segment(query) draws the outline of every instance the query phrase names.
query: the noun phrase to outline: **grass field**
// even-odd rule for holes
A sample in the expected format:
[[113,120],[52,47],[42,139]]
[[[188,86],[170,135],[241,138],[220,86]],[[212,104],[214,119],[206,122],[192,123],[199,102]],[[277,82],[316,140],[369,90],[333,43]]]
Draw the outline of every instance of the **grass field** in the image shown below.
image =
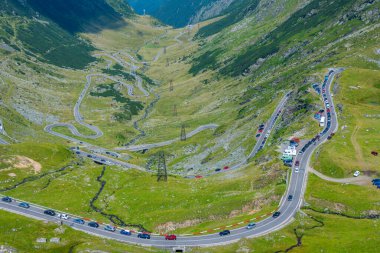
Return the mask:
[[[181,232],[197,232],[205,227],[214,228],[218,225],[236,220],[243,220],[252,212],[251,216],[259,212],[273,211],[285,189],[284,180],[276,180],[283,175],[283,171],[269,171],[264,175],[258,176],[257,168],[250,167],[242,171],[238,171],[228,174],[224,174],[200,180],[169,177],[168,182],[157,182],[156,176],[132,170],[124,171],[118,169],[108,168],[102,180],[107,181],[106,186],[95,204],[107,212],[120,216],[126,223],[135,224],[141,224],[149,230],[162,232],[168,230],[170,226],[166,226],[166,222],[181,223],[189,219],[189,224],[184,226]],[[89,203],[100,187],[100,183],[95,180],[100,174],[101,168],[88,164],[81,166],[75,166],[64,173],[49,177],[45,177],[22,185],[13,190],[3,193],[17,198],[26,200],[60,210],[106,222],[108,220],[89,209]],[[58,197],[59,202],[55,201]]]
[[327,182],[314,175],[309,175],[308,188],[305,195],[306,201],[311,207],[320,211],[328,210],[356,217],[360,217],[372,214],[380,214],[380,202],[378,197],[379,191],[372,185],[362,186],[346,184],[342,184]]
[[64,166],[71,162],[73,158],[71,153],[65,147],[52,144],[22,143],[24,144],[16,144],[8,146],[0,146],[0,175],[1,189],[12,186],[21,181],[25,178],[38,176],[39,175]]

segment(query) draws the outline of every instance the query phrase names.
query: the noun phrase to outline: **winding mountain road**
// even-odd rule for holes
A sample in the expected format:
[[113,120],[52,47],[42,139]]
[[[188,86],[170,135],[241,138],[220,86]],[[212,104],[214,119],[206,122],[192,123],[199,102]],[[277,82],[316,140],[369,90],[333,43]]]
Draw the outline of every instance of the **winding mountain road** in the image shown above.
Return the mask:
[[[49,133],[59,137],[63,137],[62,134],[57,135],[57,132],[53,131],[53,127],[66,127],[70,130],[73,135],[83,138],[91,139],[95,139],[103,136],[103,132],[97,127],[92,125],[85,122],[83,117],[80,112],[80,107],[85,97],[92,82],[92,77],[100,77],[112,80],[112,81],[120,83],[128,89],[128,95],[133,97],[134,95],[133,90],[133,86],[123,82],[114,77],[103,74],[90,74],[86,76],[87,81],[84,88],[81,93],[74,107],[73,111],[76,122],[96,133],[92,135],[85,135],[81,134],[75,126],[71,124],[67,123],[57,123],[49,125],[45,127],[45,131]],[[71,142],[74,138],[70,138]],[[69,139],[66,136],[65,139]]]
[[[328,118],[327,124],[324,130],[302,147],[296,158],[299,162],[299,172],[293,170],[290,177],[289,186],[281,202],[277,211],[282,213],[276,218],[270,217],[256,223],[256,227],[252,229],[247,229],[243,227],[231,230],[231,234],[222,237],[217,233],[205,235],[193,236],[178,236],[176,241],[168,241],[162,236],[152,235],[150,240],[139,239],[135,233],[130,236],[121,235],[118,230],[115,232],[109,232],[104,230],[104,223],[98,228],[92,228],[86,225],[81,225],[73,223],[72,219],[62,221],[65,224],[82,231],[99,236],[124,242],[138,245],[171,248],[182,246],[190,247],[197,246],[206,247],[219,245],[223,245],[236,242],[243,238],[249,238],[258,237],[278,230],[284,227],[293,221],[295,215],[302,205],[307,179],[308,168],[311,156],[315,149],[327,140],[330,135],[337,129],[337,118],[332,98],[330,92],[330,88],[336,74],[342,70],[330,70],[330,72],[327,79],[323,85],[326,91],[327,102],[331,105],[331,114]],[[17,201],[10,203],[0,202],[0,208],[13,212],[38,219],[54,221],[60,221],[57,217],[48,216],[43,214],[44,208],[34,205],[29,209],[24,209],[17,206]],[[287,201],[287,195],[293,195],[293,200]],[[244,221],[239,224],[243,225]]]
[[[179,38],[185,34],[185,32],[181,31],[183,32],[180,32],[177,36],[176,35],[174,39],[177,43],[174,44],[167,47],[166,46],[166,50],[167,50],[177,45],[179,45],[183,44],[183,40],[182,42]],[[155,56],[152,61],[155,62],[157,62],[163,53],[164,53],[165,49],[163,47]]]
[[[158,143],[148,144],[144,144],[131,146],[115,148],[115,150],[121,151],[119,150],[138,151],[147,150],[151,149],[170,145],[178,141],[180,141],[180,138],[176,138],[174,139]],[[206,125],[203,125],[192,131],[186,134],[186,138],[190,138],[195,135],[203,131],[211,129],[215,129],[219,126],[216,124],[210,124]]]

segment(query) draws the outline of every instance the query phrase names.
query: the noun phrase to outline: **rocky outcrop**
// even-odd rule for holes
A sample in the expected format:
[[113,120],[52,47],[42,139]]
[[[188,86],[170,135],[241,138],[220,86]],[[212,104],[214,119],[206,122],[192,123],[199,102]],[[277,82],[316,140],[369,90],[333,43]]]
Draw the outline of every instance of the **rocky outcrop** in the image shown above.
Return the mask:
[[219,15],[231,5],[235,0],[218,0],[214,2],[201,8],[195,15],[190,18],[190,22],[189,23],[193,24],[215,17]]

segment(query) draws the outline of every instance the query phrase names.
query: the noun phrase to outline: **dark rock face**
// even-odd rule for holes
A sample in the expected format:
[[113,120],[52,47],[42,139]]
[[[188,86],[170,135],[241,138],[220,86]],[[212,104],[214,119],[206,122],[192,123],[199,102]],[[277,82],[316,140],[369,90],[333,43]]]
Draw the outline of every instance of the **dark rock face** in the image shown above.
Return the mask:
[[50,19],[69,32],[79,32],[83,31],[96,32],[104,28],[116,28],[126,24],[122,18],[122,14],[118,13],[109,3],[104,0],[48,0],[50,1],[42,0],[29,0],[28,3],[33,9],[42,15]]

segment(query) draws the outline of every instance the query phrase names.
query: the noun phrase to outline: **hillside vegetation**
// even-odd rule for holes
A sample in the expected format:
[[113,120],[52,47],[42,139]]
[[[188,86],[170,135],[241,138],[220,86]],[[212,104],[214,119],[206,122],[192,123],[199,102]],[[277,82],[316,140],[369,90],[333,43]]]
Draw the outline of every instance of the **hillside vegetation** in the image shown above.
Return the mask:
[[[379,38],[380,2],[367,0],[295,0],[169,1],[150,8],[163,11],[170,22],[185,24],[214,3],[225,3],[225,7],[213,9],[216,19],[208,19],[198,25],[174,29],[148,16],[133,15],[126,2],[114,0],[55,3],[8,1],[0,20],[0,116],[9,136],[0,136],[12,144],[0,147],[0,177],[3,194],[96,220],[105,223],[111,223],[109,214],[119,218],[116,225],[144,229],[158,233],[192,234],[266,215],[276,209],[286,189],[289,170],[281,161],[281,148],[287,145],[290,138],[297,137],[304,143],[321,131],[313,115],[323,108],[323,101],[311,85],[322,83],[330,68],[345,68],[331,86],[340,125],[333,139],[323,144],[312,157],[310,166],[327,176],[345,178],[358,169],[366,176],[360,186],[327,182],[314,175],[309,175],[303,208],[297,215],[294,223],[278,232],[255,239],[245,239],[229,246],[206,249],[192,249],[193,252],[270,252],[276,251],[318,252],[322,249],[327,252],[353,251],[374,252],[380,239],[375,232],[380,212],[376,189],[370,183],[369,177],[380,177],[379,158],[370,153],[379,149],[379,83],[380,57]],[[86,157],[77,157],[68,147],[75,147],[95,154],[103,149],[118,152],[121,160],[141,167],[143,171],[111,166],[100,166]],[[289,93],[288,100],[268,138],[265,146],[254,158],[249,156],[257,140],[258,126],[268,120],[283,97]],[[80,235],[69,230],[63,236],[62,251],[71,247],[80,250],[99,246],[99,250],[119,251],[120,244],[94,240],[94,246],[87,247],[92,237]],[[93,131],[74,119],[73,109],[82,93],[84,97],[79,109],[84,122],[100,129],[104,135],[93,139],[84,137]],[[79,137],[65,125],[53,128],[56,132],[75,138],[76,142],[43,132],[45,127],[54,123],[72,124],[83,135]],[[168,174],[168,182],[157,181],[158,156],[163,151]],[[67,15],[53,13],[62,5],[78,7],[70,10]],[[183,134],[210,125],[207,129],[181,140]],[[22,249],[26,245],[13,243],[7,233],[5,243]],[[54,226],[44,225],[41,234],[53,230]],[[13,227],[4,224],[0,237]],[[130,151],[135,144],[145,146],[139,151]],[[47,245],[46,251],[55,251],[53,245]],[[244,163],[240,168],[232,170],[233,165]],[[20,169],[20,160],[28,164]],[[31,230],[40,223],[31,223]],[[29,234],[28,242],[36,240]],[[173,16],[178,10],[180,18]],[[87,84],[89,76],[95,76]]]

